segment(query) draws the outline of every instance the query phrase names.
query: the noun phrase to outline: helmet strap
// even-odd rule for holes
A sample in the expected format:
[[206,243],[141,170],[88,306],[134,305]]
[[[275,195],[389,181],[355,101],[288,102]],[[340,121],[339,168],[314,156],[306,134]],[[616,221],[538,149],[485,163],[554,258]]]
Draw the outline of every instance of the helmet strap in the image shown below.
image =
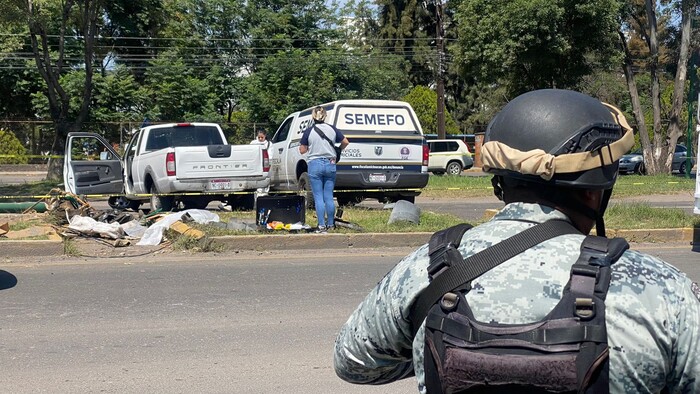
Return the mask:
[[607,208],[610,199],[612,194],[612,188],[605,190],[599,207],[599,211],[598,216],[596,219],[596,235],[598,236],[605,237],[606,235],[604,220],[604,214]]
[[503,201],[503,190],[501,186],[503,183],[503,177],[498,175],[494,175],[491,179],[491,183],[493,187],[493,191],[495,196],[501,201]]
[[547,187],[542,189],[536,189],[536,192],[542,200],[550,201],[556,204],[556,205],[570,209],[583,215],[594,221],[598,222],[600,217],[602,221],[602,214],[599,209],[594,209],[586,205],[575,198],[572,198],[572,194],[553,191]]

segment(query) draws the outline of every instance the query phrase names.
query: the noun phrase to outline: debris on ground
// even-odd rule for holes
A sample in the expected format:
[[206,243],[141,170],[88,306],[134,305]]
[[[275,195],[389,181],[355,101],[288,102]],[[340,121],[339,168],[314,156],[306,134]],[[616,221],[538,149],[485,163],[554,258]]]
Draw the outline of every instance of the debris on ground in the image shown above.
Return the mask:
[[215,222],[214,225],[219,228],[229,230],[235,231],[254,232],[258,232],[258,226],[253,222],[237,218],[230,218],[228,222],[226,223],[219,222]]
[[191,227],[183,222],[182,220],[178,220],[171,224],[169,228],[174,231],[182,235],[185,235],[198,240],[204,237],[206,235],[202,231]]
[[212,222],[219,222],[219,216],[215,213],[199,209],[191,209],[183,211],[171,213],[167,214],[154,224],[150,225],[141,238],[137,245],[157,245],[161,242],[164,230],[171,227],[171,225],[177,221],[182,219],[183,215],[187,215],[194,221],[201,224],[204,224]]
[[405,200],[398,200],[394,205],[389,218],[388,223],[389,224],[405,221],[416,224],[420,224],[420,209],[415,204]]

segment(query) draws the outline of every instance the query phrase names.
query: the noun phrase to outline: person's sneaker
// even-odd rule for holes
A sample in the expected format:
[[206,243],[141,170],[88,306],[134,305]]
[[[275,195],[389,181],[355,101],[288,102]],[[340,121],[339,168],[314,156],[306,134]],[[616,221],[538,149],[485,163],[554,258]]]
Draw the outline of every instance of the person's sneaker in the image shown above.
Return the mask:
[[318,226],[318,227],[315,232],[316,233],[327,233],[327,229],[326,226]]

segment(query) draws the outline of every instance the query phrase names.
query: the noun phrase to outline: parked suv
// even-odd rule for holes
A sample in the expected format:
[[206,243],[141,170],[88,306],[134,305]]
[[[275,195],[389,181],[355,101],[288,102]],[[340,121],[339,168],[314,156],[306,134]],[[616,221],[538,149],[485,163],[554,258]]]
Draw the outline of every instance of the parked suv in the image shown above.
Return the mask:
[[445,173],[452,175],[459,175],[465,169],[470,169],[473,165],[473,160],[470,152],[467,146],[462,140],[449,139],[443,140],[429,140],[429,154],[428,171],[440,176]]
[[[622,156],[620,160],[619,169],[620,173],[626,173],[645,174],[646,172],[643,156],[641,150],[638,150]],[[687,147],[683,145],[676,145],[676,146],[672,161],[672,165],[671,172],[678,172],[681,174],[685,174],[687,162],[686,161],[688,153]],[[691,156],[691,169],[695,164],[695,160]]]

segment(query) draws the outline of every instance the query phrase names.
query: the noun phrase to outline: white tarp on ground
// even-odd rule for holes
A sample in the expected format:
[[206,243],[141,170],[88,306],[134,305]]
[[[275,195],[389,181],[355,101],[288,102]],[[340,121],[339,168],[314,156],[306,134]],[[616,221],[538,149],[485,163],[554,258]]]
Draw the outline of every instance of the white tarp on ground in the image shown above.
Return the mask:
[[91,218],[78,215],[74,215],[70,220],[68,228],[79,231],[84,234],[100,236],[104,238],[119,239],[125,235],[124,231],[119,223],[109,223],[99,222]]
[[183,215],[188,214],[197,223],[203,224],[211,222],[219,222],[219,216],[215,213],[206,210],[194,209],[187,210],[173,213],[167,215],[163,218],[149,227],[143,235],[137,245],[142,245],[151,246],[160,244],[164,230],[168,228],[174,223],[182,218]]

